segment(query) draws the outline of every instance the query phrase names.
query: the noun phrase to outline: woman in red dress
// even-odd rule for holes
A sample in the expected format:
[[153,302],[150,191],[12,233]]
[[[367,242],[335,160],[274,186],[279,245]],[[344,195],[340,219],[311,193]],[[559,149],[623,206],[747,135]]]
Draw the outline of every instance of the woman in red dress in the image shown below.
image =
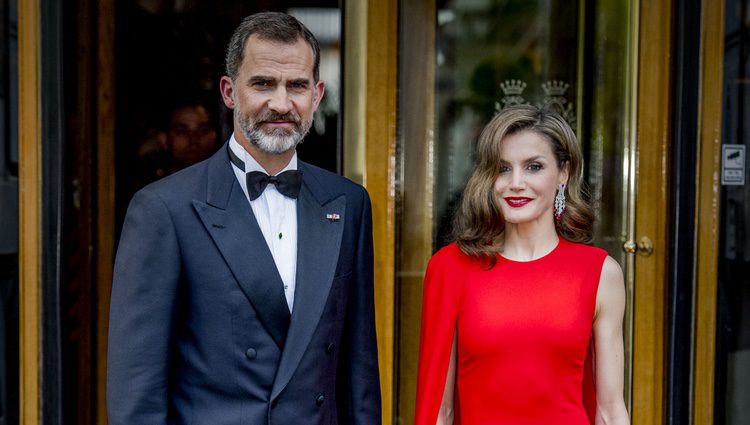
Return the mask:
[[574,425],[629,424],[623,397],[624,360],[622,330],[625,301],[624,281],[620,266],[602,250],[591,246],[594,214],[582,196],[582,154],[573,131],[561,116],[532,106],[504,108],[483,130],[477,146],[478,163],[468,183],[455,219],[455,242],[438,251],[429,262],[424,285],[416,412],[416,425],[454,424],[469,425],[503,424]]

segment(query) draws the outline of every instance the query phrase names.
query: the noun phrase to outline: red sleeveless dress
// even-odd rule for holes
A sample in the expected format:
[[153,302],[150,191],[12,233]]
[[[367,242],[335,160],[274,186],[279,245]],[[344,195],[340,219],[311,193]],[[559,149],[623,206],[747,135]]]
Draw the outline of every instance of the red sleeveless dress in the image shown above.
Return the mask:
[[426,272],[423,298],[415,425],[435,425],[444,389],[454,331],[457,331],[457,358],[454,424],[469,425],[503,424],[520,425],[588,425],[592,423],[595,404],[590,353],[591,336],[598,286],[606,251],[594,247],[570,242],[561,238],[557,247],[547,255],[529,262],[518,262],[499,256],[495,267],[486,271],[483,263],[463,254],[455,243],[443,248],[432,257]]

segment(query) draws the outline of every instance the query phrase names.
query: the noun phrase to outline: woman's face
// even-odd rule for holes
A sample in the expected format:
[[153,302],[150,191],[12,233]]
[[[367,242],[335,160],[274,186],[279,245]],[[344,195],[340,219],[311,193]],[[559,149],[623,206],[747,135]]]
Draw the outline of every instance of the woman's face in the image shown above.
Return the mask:
[[501,171],[496,180],[494,187],[495,195],[506,223],[518,224],[544,220],[553,220],[553,208],[555,195],[559,185],[567,183],[568,178],[567,169],[560,170],[555,157],[552,151],[551,144],[546,138],[532,131],[521,131],[504,137],[500,144]]

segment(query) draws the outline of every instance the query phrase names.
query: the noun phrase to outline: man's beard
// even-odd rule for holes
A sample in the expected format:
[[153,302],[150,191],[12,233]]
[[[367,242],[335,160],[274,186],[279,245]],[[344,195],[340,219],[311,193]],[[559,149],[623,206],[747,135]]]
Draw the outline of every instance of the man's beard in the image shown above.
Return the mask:
[[[264,112],[253,118],[245,115],[235,106],[234,113],[235,119],[246,139],[261,151],[270,154],[281,154],[288,151],[293,148],[301,142],[310,129],[312,124],[312,119],[306,120],[301,119],[298,115],[293,112],[289,112],[285,114],[278,114],[268,111]],[[295,123],[292,128],[275,128],[267,131],[262,128],[263,122],[284,121]]]

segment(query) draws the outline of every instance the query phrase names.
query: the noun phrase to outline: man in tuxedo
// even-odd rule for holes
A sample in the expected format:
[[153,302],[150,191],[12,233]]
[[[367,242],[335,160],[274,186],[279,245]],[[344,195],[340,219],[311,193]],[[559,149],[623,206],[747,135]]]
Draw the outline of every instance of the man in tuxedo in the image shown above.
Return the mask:
[[291,16],[279,13],[262,13],[247,17],[234,33],[227,50],[226,74],[219,83],[223,100],[234,113],[234,135],[213,157],[147,186],[134,196],[127,213],[116,259],[110,316],[107,397],[110,425],[137,424],[270,424],[293,425],[318,424],[380,424],[380,398],[374,321],[371,210],[366,190],[350,181],[298,160],[295,150],[311,126],[313,115],[324,93],[324,83],[318,79],[319,45],[308,29]]

